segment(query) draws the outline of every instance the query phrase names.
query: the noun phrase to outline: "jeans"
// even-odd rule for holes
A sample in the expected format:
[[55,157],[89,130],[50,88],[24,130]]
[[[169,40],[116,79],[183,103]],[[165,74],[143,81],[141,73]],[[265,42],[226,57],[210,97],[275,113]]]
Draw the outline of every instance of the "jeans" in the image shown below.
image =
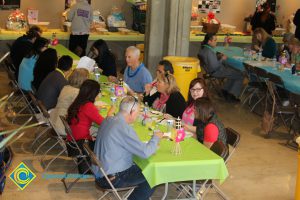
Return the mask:
[[[72,35],[71,33],[69,43],[69,49],[80,57],[81,57],[86,55],[86,51],[87,45],[89,34],[81,35]],[[78,50],[79,46],[81,49],[81,51]]]
[[[130,168],[124,171],[115,174],[115,179],[111,181],[114,187],[117,188],[135,186],[137,186],[131,194],[128,199],[129,200],[149,200],[155,189],[151,189],[151,188],[142,173],[140,168],[136,165],[132,165]],[[104,178],[96,179],[96,184],[103,188],[110,188],[110,187],[108,183],[105,178],[106,177],[102,177]]]

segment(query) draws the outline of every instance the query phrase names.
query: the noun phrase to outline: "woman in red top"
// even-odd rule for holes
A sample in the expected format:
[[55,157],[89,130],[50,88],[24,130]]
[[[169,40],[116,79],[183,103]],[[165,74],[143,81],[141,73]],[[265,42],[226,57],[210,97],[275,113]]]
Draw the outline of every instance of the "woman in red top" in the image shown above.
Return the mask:
[[[78,95],[68,109],[67,120],[71,128],[74,137],[76,141],[82,140],[86,140],[93,141],[94,139],[90,134],[89,130],[93,122],[100,125],[104,119],[99,113],[98,109],[94,104],[96,96],[100,93],[100,87],[99,83],[93,80],[86,80],[82,84]],[[111,116],[113,113],[113,109],[110,109],[107,116]],[[71,139],[69,135],[68,134],[67,139],[69,142]]]
[[[82,83],[80,88],[78,96],[76,97],[74,101],[70,106],[68,110],[67,119],[68,124],[69,124],[72,131],[73,136],[82,152],[85,153],[83,150],[83,143],[87,140],[89,141],[89,145],[92,150],[94,147],[94,142],[95,138],[91,136],[89,130],[93,122],[100,125],[104,119],[99,113],[98,109],[94,104],[96,97],[100,91],[100,87],[99,83],[93,80],[87,80]],[[78,166],[78,170],[80,174],[91,173],[88,166],[86,162],[82,160],[82,158],[77,158]],[[77,156],[79,152],[77,152],[72,146],[74,145],[68,145],[68,154],[72,156]],[[114,106],[108,112],[107,116],[111,116],[114,111]],[[67,133],[67,140],[71,141],[71,136]],[[88,158],[87,162],[90,162]]]

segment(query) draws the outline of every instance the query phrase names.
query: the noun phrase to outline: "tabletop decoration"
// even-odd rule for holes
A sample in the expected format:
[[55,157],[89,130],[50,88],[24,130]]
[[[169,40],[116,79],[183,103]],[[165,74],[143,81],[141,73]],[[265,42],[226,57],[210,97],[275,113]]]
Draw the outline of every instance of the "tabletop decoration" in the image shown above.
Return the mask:
[[147,103],[146,101],[144,108],[143,106],[143,111],[141,117],[142,115],[142,121],[141,121],[143,126],[146,126],[147,122],[149,122],[149,119],[151,121],[149,113],[149,108]]
[[19,31],[23,30],[27,28],[27,23],[25,15],[21,11],[17,9],[18,10],[13,11],[8,17],[6,23],[6,27],[8,30],[12,30],[14,31],[18,30]]
[[224,44],[225,48],[228,48],[230,44],[231,42],[232,44],[232,36],[231,38],[229,34],[227,34],[224,38]]
[[180,155],[182,154],[182,150],[180,144],[180,142],[184,140],[185,136],[185,132],[183,128],[182,127],[181,119],[179,117],[175,120],[176,134],[175,141],[174,145],[172,149],[172,154],[176,156]]
[[119,79],[118,85],[115,85],[115,96],[119,97],[124,95],[125,93],[124,87],[124,83],[123,79]]
[[217,33],[220,27],[220,21],[216,18],[214,13],[213,12],[209,12],[207,16],[203,18],[202,19],[202,23],[203,27],[202,31],[205,33]]

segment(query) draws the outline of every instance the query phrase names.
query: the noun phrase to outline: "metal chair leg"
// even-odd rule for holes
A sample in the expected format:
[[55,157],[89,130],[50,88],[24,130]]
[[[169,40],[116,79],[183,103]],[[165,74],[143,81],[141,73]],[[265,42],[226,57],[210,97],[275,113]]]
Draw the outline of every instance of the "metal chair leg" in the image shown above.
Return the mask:
[[65,150],[64,148],[62,151],[53,158],[52,158],[50,162],[49,160],[49,162],[45,168],[45,171],[48,171],[48,169],[53,162],[66,151]]

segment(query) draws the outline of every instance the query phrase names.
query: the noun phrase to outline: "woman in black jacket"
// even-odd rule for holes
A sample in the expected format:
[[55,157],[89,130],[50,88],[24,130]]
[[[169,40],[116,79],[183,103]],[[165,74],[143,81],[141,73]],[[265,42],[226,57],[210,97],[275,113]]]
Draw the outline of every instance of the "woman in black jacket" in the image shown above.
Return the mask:
[[109,49],[106,42],[104,40],[100,39],[96,41],[92,44],[91,51],[94,55],[95,56],[94,59],[96,62],[99,68],[103,69],[102,73],[103,75],[108,76],[110,80],[112,80],[116,79],[117,75],[116,63],[116,59],[112,52]]
[[157,89],[157,92],[151,96],[148,94],[146,94],[143,100],[145,104],[146,102],[154,109],[170,115],[176,118],[179,117],[181,118],[186,106],[185,100],[181,93],[180,92],[178,87],[174,76],[168,73],[164,73],[166,74],[160,74],[158,77],[156,85]]

